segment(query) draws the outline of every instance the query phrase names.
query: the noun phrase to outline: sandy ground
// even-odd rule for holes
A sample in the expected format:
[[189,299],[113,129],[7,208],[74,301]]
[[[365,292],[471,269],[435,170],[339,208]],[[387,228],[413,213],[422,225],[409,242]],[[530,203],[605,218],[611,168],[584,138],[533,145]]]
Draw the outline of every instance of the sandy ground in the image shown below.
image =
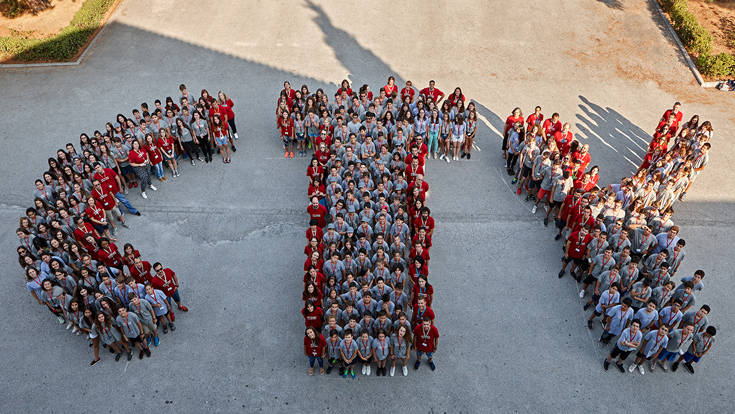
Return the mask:
[[[393,2],[226,1],[202,8],[199,2],[125,0],[83,65],[72,68],[1,71],[0,80],[6,100],[1,101],[0,138],[15,149],[0,156],[0,192],[5,195],[0,211],[0,248],[9,258],[1,264],[0,299],[7,309],[0,317],[8,332],[0,341],[6,361],[1,367],[0,412],[20,411],[31,404],[39,410],[62,411],[81,406],[83,411],[151,408],[184,412],[276,412],[371,411],[408,407],[415,412],[588,412],[605,406],[631,412],[698,410],[729,412],[733,315],[728,311],[735,288],[731,273],[733,210],[733,154],[728,151],[728,131],[733,128],[733,95],[699,89],[648,0],[517,1],[509,8],[507,1]],[[301,350],[300,282],[304,227],[305,161],[283,160],[272,120],[274,99],[284,80],[332,91],[343,77],[377,90],[391,74],[422,87],[431,78],[447,93],[459,84],[486,122],[478,132],[477,144],[484,150],[465,163],[429,163],[426,177],[433,190],[429,204],[438,223],[432,251],[432,275],[441,340],[436,372],[412,371],[407,378],[309,378]],[[633,171],[660,116],[676,100],[681,100],[686,117],[696,112],[716,129],[711,161],[685,203],[677,204],[675,219],[687,241],[688,256],[681,268],[682,276],[700,268],[707,270],[706,290],[696,299],[713,307],[710,320],[719,328],[717,343],[693,376],[684,373],[639,376],[602,371],[601,362],[609,349],[598,344],[599,329],[589,332],[572,280],[557,280],[560,250],[551,233],[512,192],[499,155],[499,130],[511,108],[541,105],[546,113],[559,112],[582,141],[591,144],[593,163],[602,166],[601,182],[612,182]],[[119,233],[152,259],[172,264],[182,279],[182,294],[191,311],[177,318],[178,330],[166,337],[150,360],[116,363],[105,353],[102,363],[89,370],[90,353],[81,338],[70,336],[27,296],[13,257],[17,218],[30,201],[33,180],[57,147],[103,125],[114,113],[127,112],[144,100],[174,96],[181,81],[193,89],[225,90],[235,101],[241,139],[231,165],[183,166],[181,176],[144,200],[132,192],[130,199],[144,214]]]
[[28,13],[12,19],[0,15],[0,36],[9,36],[13,31],[26,33],[34,37],[40,38],[54,35],[60,31],[70,23],[74,15],[81,7],[85,0],[52,0],[52,7],[35,15]]

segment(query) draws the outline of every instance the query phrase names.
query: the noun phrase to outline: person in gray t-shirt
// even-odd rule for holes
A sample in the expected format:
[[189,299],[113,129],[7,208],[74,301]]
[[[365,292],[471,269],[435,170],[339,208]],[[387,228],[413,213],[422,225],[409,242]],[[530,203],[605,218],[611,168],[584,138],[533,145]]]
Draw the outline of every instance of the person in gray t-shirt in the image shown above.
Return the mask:
[[116,323],[127,339],[127,341],[136,346],[140,350],[139,359],[143,359],[143,355],[151,356],[150,350],[144,338],[143,328],[140,320],[135,313],[128,312],[126,308],[120,307],[118,310],[118,315],[116,319]]

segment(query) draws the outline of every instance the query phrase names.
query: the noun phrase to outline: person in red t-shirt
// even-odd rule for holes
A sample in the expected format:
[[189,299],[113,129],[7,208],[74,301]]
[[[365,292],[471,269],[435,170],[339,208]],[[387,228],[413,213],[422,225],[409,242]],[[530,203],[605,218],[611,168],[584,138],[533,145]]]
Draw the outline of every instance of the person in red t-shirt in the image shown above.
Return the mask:
[[415,94],[415,91],[410,80],[406,80],[406,87],[402,88],[400,93],[401,101],[405,103],[405,99],[408,95],[410,103],[413,103]]
[[662,116],[660,121],[663,122],[667,121],[671,115],[674,115],[674,120],[677,125],[681,123],[683,116],[682,112],[679,110],[681,106],[681,102],[675,102],[672,109],[668,109]]
[[140,142],[137,140],[132,140],[132,148],[128,155],[130,165],[132,166],[140,184],[141,191],[141,195],[144,199],[148,198],[145,192],[147,186],[156,192],[157,188],[151,184],[149,169],[150,163],[147,151],[140,146]]
[[542,108],[540,106],[536,106],[533,113],[527,117],[527,126],[528,124],[527,130],[531,132],[533,125],[537,125],[540,129],[544,120],[544,116],[541,112]]
[[113,267],[122,270],[123,268],[123,264],[122,257],[117,247],[114,243],[111,243],[108,239],[103,237],[99,239],[99,244],[100,248],[97,252],[97,257],[108,267]]
[[[431,307],[427,305],[427,301],[425,295],[420,295],[416,301],[415,305],[413,308],[412,322],[411,320],[412,325],[420,324],[421,321],[428,318],[431,324],[433,324],[435,318],[435,314],[431,308]],[[417,282],[414,283],[418,284]]]
[[105,216],[113,234],[115,234],[115,228],[114,219],[116,218],[120,221],[122,226],[127,228],[128,227],[119,208],[119,202],[113,195],[113,194],[104,190],[99,180],[93,178],[93,188],[90,195],[102,206],[105,212]]
[[323,205],[319,203],[319,197],[312,197],[311,203],[307,208],[307,212],[309,215],[311,220],[317,220],[318,227],[322,228],[326,227],[327,222],[326,221],[328,213],[327,209]]
[[145,284],[150,282],[150,280],[152,277],[151,272],[152,266],[148,261],[144,261],[139,257],[134,257],[133,262],[133,266],[129,268],[130,275],[134,278],[137,283]]
[[439,334],[436,326],[432,324],[431,320],[426,316],[422,319],[422,323],[414,328],[414,348],[416,349],[417,359],[414,365],[414,369],[418,369],[421,362],[422,355],[426,354],[428,363],[432,371],[435,370],[435,365],[433,361],[433,354],[437,351]]
[[420,94],[425,96],[429,100],[433,101],[437,106],[445,96],[443,92],[435,87],[435,81],[430,79],[428,88],[421,89]]
[[178,308],[184,312],[188,312],[188,308],[181,303],[181,298],[178,291],[179,283],[177,276],[170,268],[164,268],[160,262],[156,262],[153,266],[154,274],[150,280],[151,285],[156,289],[163,291],[166,294],[170,307],[173,308],[173,302],[175,302]]
[[301,312],[305,320],[305,327],[312,327],[318,330],[316,331],[321,331],[323,314],[321,307],[316,306],[314,302],[308,301],[305,305]]
[[84,213],[94,227],[98,234],[104,235],[114,241],[118,240],[112,236],[103,206],[90,194],[87,199],[87,205]]
[[581,268],[584,264],[586,256],[587,245],[593,238],[591,234],[589,234],[590,229],[586,225],[577,232],[572,233],[567,240],[565,247],[565,252],[562,260],[563,265],[557,277],[562,278],[565,274],[567,265],[572,261],[571,273],[574,274],[577,267]]
[[521,108],[515,107],[512,112],[507,118],[504,125],[503,136],[507,136],[506,135],[516,122],[520,122],[522,126],[524,118],[522,114]]
[[308,357],[309,363],[309,369],[308,374],[313,376],[314,370],[314,363],[317,362],[320,369],[320,375],[324,375],[325,371],[323,365],[323,358],[325,357],[326,345],[326,341],[323,335],[314,328],[310,326],[305,329],[304,346],[304,355]]
[[591,157],[589,153],[589,144],[584,144],[580,149],[572,154],[572,161],[580,161],[580,166],[579,171],[584,172],[591,161]]
[[548,139],[554,136],[556,132],[561,131],[562,127],[562,123],[559,120],[560,115],[557,113],[553,113],[551,118],[544,121],[542,125],[542,131],[544,139]]
[[121,189],[125,188],[119,176],[115,170],[108,168],[104,168],[100,163],[96,163],[93,165],[95,172],[92,178],[100,181],[104,190],[114,196],[121,204],[125,206],[130,213],[140,216],[140,212],[128,201]]
[[454,107],[457,105],[458,101],[466,102],[465,96],[464,96],[460,87],[456,87],[454,91],[447,99],[449,103],[450,107]]
[[166,178],[164,174],[164,169],[162,164],[163,158],[159,147],[156,143],[153,134],[147,134],[145,144],[143,148],[147,153],[149,161],[151,166],[153,166],[156,173],[157,178],[161,181],[166,181]]
[[562,130],[554,133],[554,138],[557,146],[562,156],[566,155],[570,150],[573,139],[573,134],[570,130],[570,123],[565,123],[562,128]]
[[397,96],[398,92],[398,87],[395,83],[395,79],[393,76],[389,76],[387,83],[383,88],[385,90],[386,96],[390,97],[394,97]]
[[[172,172],[172,176],[175,177],[179,176],[178,166],[175,155],[175,148],[176,142],[171,134],[169,134],[167,129],[161,129],[156,143],[160,149],[162,155],[167,164]],[[181,149],[183,153],[183,146]],[[179,145],[181,147],[180,142]]]

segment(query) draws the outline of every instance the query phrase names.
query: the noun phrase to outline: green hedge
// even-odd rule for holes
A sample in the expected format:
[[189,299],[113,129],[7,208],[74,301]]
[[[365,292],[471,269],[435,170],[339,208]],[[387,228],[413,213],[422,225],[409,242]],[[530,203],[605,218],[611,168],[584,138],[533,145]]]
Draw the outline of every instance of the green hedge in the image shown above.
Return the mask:
[[697,64],[701,71],[712,77],[726,77],[735,74],[735,56],[727,53],[721,53],[716,55],[700,55]]
[[712,49],[713,37],[698,21],[694,15],[688,8],[688,4],[687,0],[660,0],[663,9],[668,12],[672,22],[673,27],[683,44],[698,56],[697,61],[697,65],[702,73],[708,76],[715,77],[725,77],[735,75],[735,56],[724,52],[714,56],[711,55]]
[[23,33],[17,33],[13,36],[5,37],[0,37],[0,55],[8,56],[21,61],[35,61],[39,60],[50,61],[62,61],[70,59],[86,44],[90,37],[99,27],[103,17],[115,0],[86,0],[80,9],[73,17],[69,25],[56,35],[45,39],[34,39]]

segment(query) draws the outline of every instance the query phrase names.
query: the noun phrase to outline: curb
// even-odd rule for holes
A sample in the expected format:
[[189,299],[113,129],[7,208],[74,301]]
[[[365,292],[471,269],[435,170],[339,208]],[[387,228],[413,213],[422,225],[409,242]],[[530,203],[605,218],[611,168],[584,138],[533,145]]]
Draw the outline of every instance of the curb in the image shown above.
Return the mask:
[[30,68],[43,67],[53,67],[76,66],[80,65],[83,62],[90,51],[107,27],[109,21],[115,13],[122,2],[122,0],[117,0],[111,7],[108,15],[101,24],[95,35],[93,36],[77,59],[73,61],[63,62],[33,63],[0,63],[0,69]]
[[669,33],[676,43],[688,66],[697,81],[702,88],[715,88],[719,82],[705,82],[693,61],[684,47],[658,2],[658,0],[649,0],[655,7],[659,16],[665,24]]

